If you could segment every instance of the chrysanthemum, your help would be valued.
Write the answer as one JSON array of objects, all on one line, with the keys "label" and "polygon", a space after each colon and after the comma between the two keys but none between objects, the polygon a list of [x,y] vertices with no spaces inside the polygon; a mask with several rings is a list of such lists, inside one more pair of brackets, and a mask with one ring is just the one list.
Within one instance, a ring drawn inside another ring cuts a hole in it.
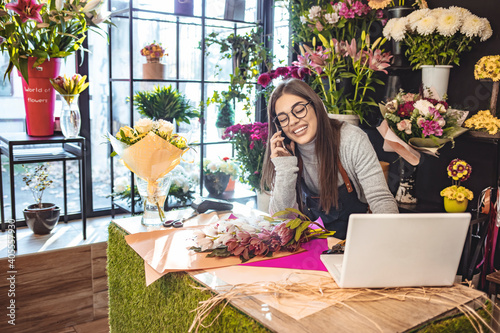
[{"label": "chrysanthemum", "polygon": [[371,8],[376,9],[383,9],[393,1],[391,0],[369,0],[368,4]]},{"label": "chrysanthemum", "polygon": [[421,9],[413,12],[406,16],[408,26],[410,30],[414,31],[416,30],[417,22],[418,22],[424,17],[428,15],[430,11],[430,9],[426,8],[425,9]]},{"label": "chrysanthemum", "polygon": [[396,21],[400,19],[397,18],[392,18],[394,19],[390,19],[386,24],[383,30],[383,36],[389,40],[393,39],[392,35]]},{"label": "chrysanthemum", "polygon": [[449,37],[455,34],[460,28],[462,22],[461,22],[460,18],[457,14],[450,10],[445,10],[442,14],[438,19],[437,31],[442,35],[446,37]]},{"label": "chrysanthemum", "polygon": [[437,24],[437,19],[433,16],[427,16],[418,21],[416,27],[417,32],[422,35],[427,35],[431,34],[435,31]]},{"label": "chrysanthemum", "polygon": [[479,17],[473,14],[467,16],[464,20],[463,24],[460,31],[463,34],[470,38],[477,36],[479,36],[481,32],[485,29],[485,21],[484,21]]},{"label": "chrysanthemum", "polygon": [[407,30],[407,20],[403,17],[404,18],[399,18],[394,24],[394,26],[392,30],[392,34],[391,34],[394,39],[394,40],[398,42],[403,40],[405,38],[405,34]]},{"label": "chrysanthemum", "polygon": [[421,99],[423,100],[419,100],[413,104],[413,107],[418,110],[420,115],[424,116],[424,117],[429,115],[430,113],[430,109],[431,107],[434,108],[434,106],[431,102]]},{"label": "chrysanthemum", "polygon": [[469,10],[462,7],[454,6],[448,7],[450,8],[448,9],[452,11],[456,14],[463,20],[466,16],[471,15],[471,12]]},{"label": "chrysanthemum", "polygon": [[484,27],[482,31],[479,35],[480,37],[480,41],[482,42],[488,39],[492,36],[493,32],[491,26],[489,22],[486,18],[482,18],[483,24],[484,22]]},{"label": "chrysanthemum", "polygon": [[436,19],[440,17],[443,13],[444,11],[445,13],[446,9],[442,7],[437,7],[439,8],[435,8],[430,11],[430,15],[434,16]]}]

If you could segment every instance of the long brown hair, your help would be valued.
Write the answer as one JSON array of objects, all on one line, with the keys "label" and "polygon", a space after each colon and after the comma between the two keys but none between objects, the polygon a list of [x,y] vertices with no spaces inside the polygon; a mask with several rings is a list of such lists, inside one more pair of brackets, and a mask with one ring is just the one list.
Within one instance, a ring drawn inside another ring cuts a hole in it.
[{"label": "long brown hair", "polygon": [[[269,98],[267,110],[268,118],[268,137],[263,164],[263,168],[261,182],[261,188],[265,188],[274,189],[275,172],[274,166],[270,160],[271,149],[270,148],[270,139],[277,132],[272,120],[276,117],[275,106],[277,100],[284,94],[288,94],[297,96],[311,102],[315,113],[317,117],[317,129],[315,145],[315,150],[317,155],[319,170],[320,202],[321,208],[328,213],[332,205],[338,207],[338,169],[341,122],[329,118],[322,101],[319,97],[309,85],[302,81],[297,79],[290,79],[279,84],[274,90]],[[301,199],[297,197],[299,207],[301,207]],[[300,154],[296,146],[295,151],[296,155]],[[296,184],[300,187],[300,179]]]}]

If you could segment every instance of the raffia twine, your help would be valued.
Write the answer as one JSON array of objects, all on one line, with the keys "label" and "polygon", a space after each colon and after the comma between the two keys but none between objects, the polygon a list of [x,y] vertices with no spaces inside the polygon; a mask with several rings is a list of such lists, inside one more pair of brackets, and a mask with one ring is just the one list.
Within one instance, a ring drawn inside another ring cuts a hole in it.
[{"label": "raffia twine", "polygon": [[[494,332],[493,328],[476,312],[478,305],[492,317],[493,308],[489,311],[486,304],[489,299],[485,296],[480,297],[471,302],[469,301],[470,296],[467,289],[453,287],[415,287],[371,289],[367,288],[340,288],[335,285],[330,278],[321,277],[317,284],[309,284],[293,282],[293,276],[301,273],[291,273],[284,281],[276,282],[263,282],[221,286],[217,288],[217,294],[212,295],[209,299],[199,302],[199,306],[190,312],[195,312],[195,316],[188,332],[198,332],[200,328],[208,328],[214,324],[229,303],[234,300],[257,295],[273,296],[279,303],[288,298],[303,296],[308,297],[312,301],[327,301],[335,306],[346,307],[362,318],[370,322],[378,331],[383,332],[382,328],[372,319],[360,313],[345,302],[370,302],[384,300],[412,301],[429,302],[436,305],[442,305],[455,307],[467,318],[476,332]],[[210,323],[206,324],[205,321],[215,307],[224,302],[220,311]],[[190,286],[195,289],[212,292],[212,288],[192,285]],[[467,281],[463,283],[473,291],[471,282]],[[462,302],[454,300],[460,296],[464,297]],[[500,310],[500,307],[492,303],[492,306]],[[315,275],[309,272],[305,275]],[[472,306],[465,304],[472,302]],[[482,325],[486,327],[487,331],[484,330]],[[494,320],[498,325],[498,320]]]}]

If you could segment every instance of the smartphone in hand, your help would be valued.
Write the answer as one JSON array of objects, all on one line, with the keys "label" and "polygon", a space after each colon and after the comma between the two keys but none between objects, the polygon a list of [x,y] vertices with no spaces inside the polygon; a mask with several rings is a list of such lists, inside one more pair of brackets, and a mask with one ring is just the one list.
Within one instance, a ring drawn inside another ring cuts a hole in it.
[{"label": "smartphone in hand", "polygon": [[290,151],[291,139],[289,139],[286,135],[283,130],[276,125],[275,124],[277,131],[281,131],[281,136],[285,138],[284,139],[282,142],[283,146],[288,153],[293,156],[294,154]]}]

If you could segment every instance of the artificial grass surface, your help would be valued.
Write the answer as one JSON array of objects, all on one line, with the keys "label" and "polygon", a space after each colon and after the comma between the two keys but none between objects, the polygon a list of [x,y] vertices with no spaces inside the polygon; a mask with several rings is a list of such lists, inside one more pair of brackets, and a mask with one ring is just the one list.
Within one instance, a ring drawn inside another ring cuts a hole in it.
[{"label": "artificial grass surface", "polygon": [[[211,293],[194,289],[189,285],[198,284],[185,273],[169,273],[146,288],[144,274],[144,263],[141,257],[131,248],[127,244],[123,236],[127,234],[112,222],[109,227],[109,234],[107,254],[108,259],[109,313],[110,332],[124,333],[129,332],[138,333],[155,332],[187,332],[194,318],[194,312],[190,312],[197,307],[199,301],[209,299]],[[220,316],[211,327],[199,330],[203,332],[270,332],[255,320],[254,320],[228,304]],[[219,305],[210,315],[205,323],[210,323],[220,311],[222,305]]]},{"label": "artificial grass surface", "polygon": [[[187,332],[194,318],[194,312],[190,312],[198,306],[198,302],[209,298],[211,293],[194,289],[189,285],[198,284],[185,273],[169,273],[147,287],[145,286],[144,269],[144,263],[141,257],[131,248],[127,244],[124,238],[126,233],[112,222],[109,227],[109,234],[107,254],[108,262],[107,266],[109,291],[109,314],[110,332],[124,333],[151,332]],[[200,329],[201,332],[270,332],[259,323],[230,305],[229,304],[212,326],[206,329]],[[433,323],[412,331],[420,333],[464,333],[475,332],[468,319],[462,315]],[[218,305],[205,322],[210,323],[220,311],[222,305]],[[489,323],[489,317],[484,310],[479,310],[481,316]]]}]

